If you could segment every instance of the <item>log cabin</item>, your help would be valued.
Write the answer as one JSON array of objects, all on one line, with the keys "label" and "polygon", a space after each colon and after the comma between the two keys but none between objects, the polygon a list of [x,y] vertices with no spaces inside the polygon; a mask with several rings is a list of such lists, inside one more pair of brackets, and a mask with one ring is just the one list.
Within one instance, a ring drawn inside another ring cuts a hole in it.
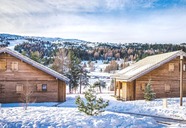
[{"label": "log cabin", "polygon": [[180,95],[180,85],[181,87],[182,95],[186,97],[186,53],[182,51],[174,51],[176,52],[165,53],[163,54],[153,55],[145,58],[120,71],[112,76],[114,78],[115,82],[115,96],[119,99],[126,100],[135,100],[144,99],[144,91],[145,87],[149,81],[150,79],[152,89],[156,94],[156,98],[177,97],[181,96]]},{"label": "log cabin", "polygon": [[62,102],[66,100],[66,85],[69,81],[69,79],[68,78],[49,68],[40,64],[17,52],[8,48],[0,48],[0,103],[22,102],[22,101],[26,95],[30,95],[29,99],[31,99],[35,102],[49,102],[53,101],[58,102]]}]

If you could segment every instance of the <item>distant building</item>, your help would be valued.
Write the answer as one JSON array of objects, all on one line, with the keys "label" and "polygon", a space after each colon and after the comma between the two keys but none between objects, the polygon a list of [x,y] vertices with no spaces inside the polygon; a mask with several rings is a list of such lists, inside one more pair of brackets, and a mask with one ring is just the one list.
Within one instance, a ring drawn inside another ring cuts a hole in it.
[{"label": "distant building", "polygon": [[151,80],[151,84],[157,98],[170,97],[179,97],[180,95],[180,61],[180,56],[183,56],[183,96],[186,96],[186,53],[185,53],[181,51],[176,51],[174,52],[166,53],[147,57],[124,69],[112,76],[115,78],[115,95],[119,98],[125,100],[133,100],[144,99],[144,94],[143,94],[145,87],[149,80]]},{"label": "distant building", "polygon": [[66,100],[66,84],[69,80],[69,79],[53,70],[34,61],[28,58],[17,52],[7,48],[1,48],[0,51],[0,103],[15,102],[21,102],[20,99],[22,94],[25,90],[29,88],[32,92],[32,93],[31,97],[35,99],[35,102],[37,102],[60,101],[61,102]]}]

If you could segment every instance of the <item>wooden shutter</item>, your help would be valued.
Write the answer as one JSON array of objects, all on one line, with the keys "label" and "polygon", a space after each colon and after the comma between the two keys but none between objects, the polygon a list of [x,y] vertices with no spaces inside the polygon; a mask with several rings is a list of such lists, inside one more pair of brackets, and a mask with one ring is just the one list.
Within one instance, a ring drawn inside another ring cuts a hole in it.
[{"label": "wooden shutter", "polygon": [[169,71],[174,71],[174,63],[169,63]]},{"label": "wooden shutter", "polygon": [[165,92],[168,93],[169,93],[171,89],[170,85],[166,84],[165,85]]},{"label": "wooden shutter", "polygon": [[183,71],[186,71],[186,64],[183,64]]},{"label": "wooden shutter", "polygon": [[14,65],[12,61],[11,65],[11,69],[13,72],[14,68]]},{"label": "wooden shutter", "polygon": [[42,91],[42,84],[37,84],[37,91]]},{"label": "wooden shutter", "polygon": [[6,60],[0,60],[0,70],[6,70],[7,65],[6,64]]},{"label": "wooden shutter", "polygon": [[16,86],[16,91],[17,93],[21,93],[23,90],[23,85],[19,84],[17,85]]},{"label": "wooden shutter", "polygon": [[18,71],[18,62],[12,62],[11,67],[12,71]]}]

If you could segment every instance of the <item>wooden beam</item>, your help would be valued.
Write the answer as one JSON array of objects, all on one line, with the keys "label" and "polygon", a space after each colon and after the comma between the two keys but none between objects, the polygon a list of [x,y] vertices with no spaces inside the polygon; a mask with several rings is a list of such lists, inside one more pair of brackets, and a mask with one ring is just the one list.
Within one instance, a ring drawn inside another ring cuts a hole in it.
[{"label": "wooden beam", "polygon": [[118,82],[118,87],[117,85],[118,90],[117,88],[118,92],[118,98],[120,98],[120,85],[121,87],[120,83],[122,82]]},{"label": "wooden beam", "polygon": [[137,99],[136,98],[136,80],[134,80],[133,85],[133,100]]},{"label": "wooden beam", "polygon": [[182,106],[183,96],[183,57],[181,54],[180,59],[180,106]]}]

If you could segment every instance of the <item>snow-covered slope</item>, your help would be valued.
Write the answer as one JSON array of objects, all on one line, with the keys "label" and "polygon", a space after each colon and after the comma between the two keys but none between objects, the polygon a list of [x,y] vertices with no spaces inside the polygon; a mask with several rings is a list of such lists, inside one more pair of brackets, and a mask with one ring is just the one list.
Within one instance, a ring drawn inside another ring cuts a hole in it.
[{"label": "snow-covered slope", "polygon": [[55,38],[49,37],[42,37],[26,36],[15,35],[9,34],[0,34],[0,41],[8,41],[10,43],[9,47],[11,47],[11,48],[20,43],[26,42],[30,42],[30,40],[36,40],[34,41],[38,40],[43,41],[48,41],[54,43],[59,42],[57,43],[61,42],[60,43],[66,42],[75,43],[81,43],[79,44],[83,43],[87,42],[87,41],[76,39],[68,39],[53,37]]}]

